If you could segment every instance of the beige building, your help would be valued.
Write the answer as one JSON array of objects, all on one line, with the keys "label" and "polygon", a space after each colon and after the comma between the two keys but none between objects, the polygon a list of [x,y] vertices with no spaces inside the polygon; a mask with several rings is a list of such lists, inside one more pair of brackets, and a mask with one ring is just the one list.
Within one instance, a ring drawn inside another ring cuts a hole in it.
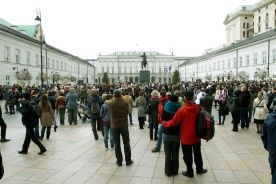
[{"label": "beige building", "polygon": [[240,7],[236,10],[226,16],[224,23],[226,27],[226,45],[228,45],[242,41],[257,34],[263,33],[276,27],[276,0],[262,0],[254,5],[244,5]]}]

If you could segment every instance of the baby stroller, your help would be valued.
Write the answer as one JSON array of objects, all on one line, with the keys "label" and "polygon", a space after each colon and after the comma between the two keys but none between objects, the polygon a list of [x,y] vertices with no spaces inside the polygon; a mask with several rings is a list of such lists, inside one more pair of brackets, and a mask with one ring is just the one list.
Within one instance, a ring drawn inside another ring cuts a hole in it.
[{"label": "baby stroller", "polygon": [[86,122],[87,119],[90,119],[89,110],[87,106],[85,104],[81,103],[79,104],[78,105],[78,116],[82,121],[83,123]]}]

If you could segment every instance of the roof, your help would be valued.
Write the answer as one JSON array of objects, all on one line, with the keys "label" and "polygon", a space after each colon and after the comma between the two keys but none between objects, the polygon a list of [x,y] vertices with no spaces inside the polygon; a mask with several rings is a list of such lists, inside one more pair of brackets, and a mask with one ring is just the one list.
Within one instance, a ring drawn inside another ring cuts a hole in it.
[{"label": "roof", "polygon": [[208,59],[213,57],[216,55],[231,51],[248,45],[255,44],[255,43],[268,40],[269,38],[276,37],[276,28],[275,28],[271,30],[255,36],[249,38],[243,41],[237,42],[239,43],[232,44],[228,46],[221,49],[216,50],[212,52],[208,53],[204,55],[199,56],[189,60],[181,65],[180,66],[191,63]]},{"label": "roof", "polygon": [[[34,38],[36,37],[33,36],[28,36],[28,34],[24,33],[25,31],[22,33],[22,32],[17,30],[12,27],[11,28],[11,24],[4,20],[0,18],[0,31],[2,31],[10,34],[23,39],[34,43],[39,45],[40,43],[40,41]],[[71,54],[55,47],[48,44],[46,46],[47,48],[57,52],[68,56],[73,59],[75,59],[90,65],[93,66],[87,61]],[[28,28],[28,30],[26,30],[26,32],[32,34],[33,30],[31,27],[32,26],[17,26],[23,28]]]},{"label": "roof", "polygon": [[253,12],[254,5],[243,5],[241,6],[237,9],[232,12],[233,13],[227,14],[227,16],[225,18],[223,23],[226,25],[228,23],[232,20],[240,15],[249,16],[251,15],[252,17],[254,13]]},{"label": "roof", "polygon": [[35,38],[34,37],[36,36],[37,30],[37,26],[35,25],[14,25],[1,18],[0,19],[0,24],[7,27],[11,28],[20,32],[27,35],[27,36]]}]

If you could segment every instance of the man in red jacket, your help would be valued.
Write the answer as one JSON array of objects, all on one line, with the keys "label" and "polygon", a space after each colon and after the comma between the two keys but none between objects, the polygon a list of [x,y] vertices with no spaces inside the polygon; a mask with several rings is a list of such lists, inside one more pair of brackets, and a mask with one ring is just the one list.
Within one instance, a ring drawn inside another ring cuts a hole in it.
[{"label": "man in red jacket", "polygon": [[182,174],[188,177],[194,178],[193,168],[192,166],[193,164],[193,160],[192,151],[194,154],[194,158],[196,166],[196,170],[197,174],[202,174],[208,172],[206,171],[208,170],[203,168],[203,164],[201,152],[201,139],[196,136],[195,129],[197,119],[200,109],[200,108],[193,100],[194,93],[191,91],[186,91],[184,95],[185,97],[185,105],[184,105],[177,111],[172,120],[168,121],[165,121],[162,123],[165,128],[170,127],[172,127],[178,125],[180,126],[180,141],[182,146],[183,156],[184,161],[187,167],[187,171],[182,171]]}]

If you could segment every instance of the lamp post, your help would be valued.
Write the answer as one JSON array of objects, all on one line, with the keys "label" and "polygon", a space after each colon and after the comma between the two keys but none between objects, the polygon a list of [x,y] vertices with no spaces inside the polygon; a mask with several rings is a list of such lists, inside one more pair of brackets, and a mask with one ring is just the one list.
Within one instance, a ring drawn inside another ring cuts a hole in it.
[{"label": "lamp post", "polygon": [[36,16],[35,20],[38,21],[39,21],[40,35],[40,51],[41,67],[41,89],[43,86],[43,69],[42,54],[42,47],[43,43],[42,36],[42,28],[41,21],[42,23],[41,19],[42,21],[41,16],[41,12],[40,8],[37,8],[36,11],[37,16]]}]

